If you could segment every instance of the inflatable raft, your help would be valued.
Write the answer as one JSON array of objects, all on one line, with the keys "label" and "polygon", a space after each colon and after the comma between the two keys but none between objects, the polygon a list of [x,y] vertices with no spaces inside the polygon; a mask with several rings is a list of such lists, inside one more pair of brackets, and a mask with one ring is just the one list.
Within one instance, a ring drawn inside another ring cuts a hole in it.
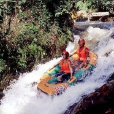
[{"label": "inflatable raft", "polygon": [[[40,90],[45,93],[49,95],[56,95],[61,93],[67,89],[69,87],[76,84],[77,81],[85,75],[88,74],[86,73],[92,71],[95,67],[97,59],[97,55],[95,53],[91,52],[89,53],[90,55],[90,61],[87,67],[79,69],[77,72],[73,74],[73,78],[72,80],[68,79],[70,80],[65,80],[64,82],[60,83],[61,82],[57,83],[57,77],[53,77],[55,74],[60,72],[60,66],[59,64],[55,66],[55,67],[50,70],[46,71],[41,78],[39,83],[38,84],[37,89]],[[77,55],[75,54],[69,58],[72,60],[70,61],[75,60]]]}]

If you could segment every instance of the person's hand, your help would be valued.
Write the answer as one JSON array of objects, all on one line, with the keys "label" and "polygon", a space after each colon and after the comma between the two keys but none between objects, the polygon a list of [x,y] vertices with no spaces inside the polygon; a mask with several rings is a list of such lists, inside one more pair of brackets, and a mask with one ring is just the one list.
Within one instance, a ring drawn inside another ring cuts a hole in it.
[{"label": "person's hand", "polygon": [[88,63],[88,62],[87,60],[84,64],[84,67],[87,67]]},{"label": "person's hand", "polygon": [[75,69],[75,74],[77,72],[80,67],[79,67]]},{"label": "person's hand", "polygon": [[71,76],[70,79],[71,81],[73,78],[73,76]]},{"label": "person's hand", "polygon": [[62,76],[58,76],[57,79],[58,81],[62,81]]}]

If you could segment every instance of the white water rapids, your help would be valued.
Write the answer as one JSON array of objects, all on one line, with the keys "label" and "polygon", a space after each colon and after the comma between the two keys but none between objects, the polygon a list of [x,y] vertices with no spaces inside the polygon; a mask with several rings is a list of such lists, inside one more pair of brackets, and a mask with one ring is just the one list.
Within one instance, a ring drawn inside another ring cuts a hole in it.
[{"label": "white water rapids", "polygon": [[[76,102],[77,102],[81,99],[83,95],[86,95],[95,91],[95,89],[101,87],[107,80],[114,71],[114,36],[110,36],[114,33],[114,28],[107,29],[103,29],[91,27],[89,27],[86,32],[89,34],[85,37],[86,42],[86,46],[87,46],[98,55],[98,59],[96,67],[91,75],[87,76],[84,80],[84,81],[77,84],[67,89],[62,95],[56,96],[53,98],[44,94],[38,95],[37,92],[37,85],[32,85],[33,82],[39,82],[40,79],[44,72],[48,70],[50,68],[56,63],[60,60],[60,58],[56,59],[54,59],[44,64],[37,65],[37,67],[30,73],[25,73],[21,75],[17,81],[16,80],[12,82],[9,88],[10,89],[4,90],[5,97],[1,100],[0,110],[0,114],[63,114],[67,108]],[[69,42],[67,49],[70,53],[74,48],[74,45],[77,44],[77,39],[74,43]],[[75,36],[75,38],[79,38],[79,36]]]}]

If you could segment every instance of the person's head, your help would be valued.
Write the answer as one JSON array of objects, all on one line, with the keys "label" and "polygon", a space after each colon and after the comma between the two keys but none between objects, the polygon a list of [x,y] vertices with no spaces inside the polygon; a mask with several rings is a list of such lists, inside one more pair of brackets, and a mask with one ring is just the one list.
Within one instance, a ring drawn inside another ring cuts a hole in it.
[{"label": "person's head", "polygon": [[83,39],[79,39],[78,43],[80,48],[84,46],[85,44],[85,40]]},{"label": "person's head", "polygon": [[68,59],[69,55],[70,54],[66,51],[63,51],[62,54],[64,59]]}]

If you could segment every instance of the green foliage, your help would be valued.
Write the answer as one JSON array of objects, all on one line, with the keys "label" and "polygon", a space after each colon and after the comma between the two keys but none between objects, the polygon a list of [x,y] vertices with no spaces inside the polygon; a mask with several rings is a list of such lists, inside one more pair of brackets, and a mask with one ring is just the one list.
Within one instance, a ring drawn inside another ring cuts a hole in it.
[{"label": "green foliage", "polygon": [[90,12],[96,11],[96,8],[93,9],[92,0],[86,0],[85,2],[79,1],[77,2],[76,7],[77,9]]},{"label": "green foliage", "polygon": [[[7,73],[7,69],[9,74],[13,72],[14,74],[19,71],[19,72],[23,72],[30,67],[29,71],[37,61],[37,63],[43,62],[44,57],[45,58],[50,58],[55,57],[56,50],[58,50],[60,46],[67,44],[69,40],[71,41],[73,40],[71,35],[72,24],[70,18],[71,10],[72,8],[76,8],[78,10],[85,10],[92,11],[101,9],[103,11],[110,11],[111,13],[114,3],[114,1],[108,0],[87,0],[83,3],[82,0],[68,0],[70,1],[62,0],[0,0],[0,72],[2,72]],[[32,65],[30,64],[33,63]]]},{"label": "green foliage", "polygon": [[2,59],[0,59],[0,72],[1,72],[6,69],[6,64],[5,66],[6,61]]},{"label": "green foliage", "polygon": [[101,3],[103,7],[102,6],[103,10],[109,11],[109,12],[114,14],[114,0],[110,0],[106,1],[108,0],[105,0],[101,1]]},{"label": "green foliage", "polygon": [[18,0],[18,4],[20,5],[26,3],[26,0]]},{"label": "green foliage", "polygon": [[107,11],[111,13],[113,13],[114,11],[113,7],[114,9],[114,0],[94,0],[96,1],[92,0],[92,7],[97,9],[97,11]]},{"label": "green foliage", "polygon": [[65,13],[70,14],[70,10],[72,7],[74,1],[70,0],[72,1],[63,1],[61,0],[60,2],[60,6],[58,5],[55,11],[55,16],[59,17],[59,16],[64,14]]}]

